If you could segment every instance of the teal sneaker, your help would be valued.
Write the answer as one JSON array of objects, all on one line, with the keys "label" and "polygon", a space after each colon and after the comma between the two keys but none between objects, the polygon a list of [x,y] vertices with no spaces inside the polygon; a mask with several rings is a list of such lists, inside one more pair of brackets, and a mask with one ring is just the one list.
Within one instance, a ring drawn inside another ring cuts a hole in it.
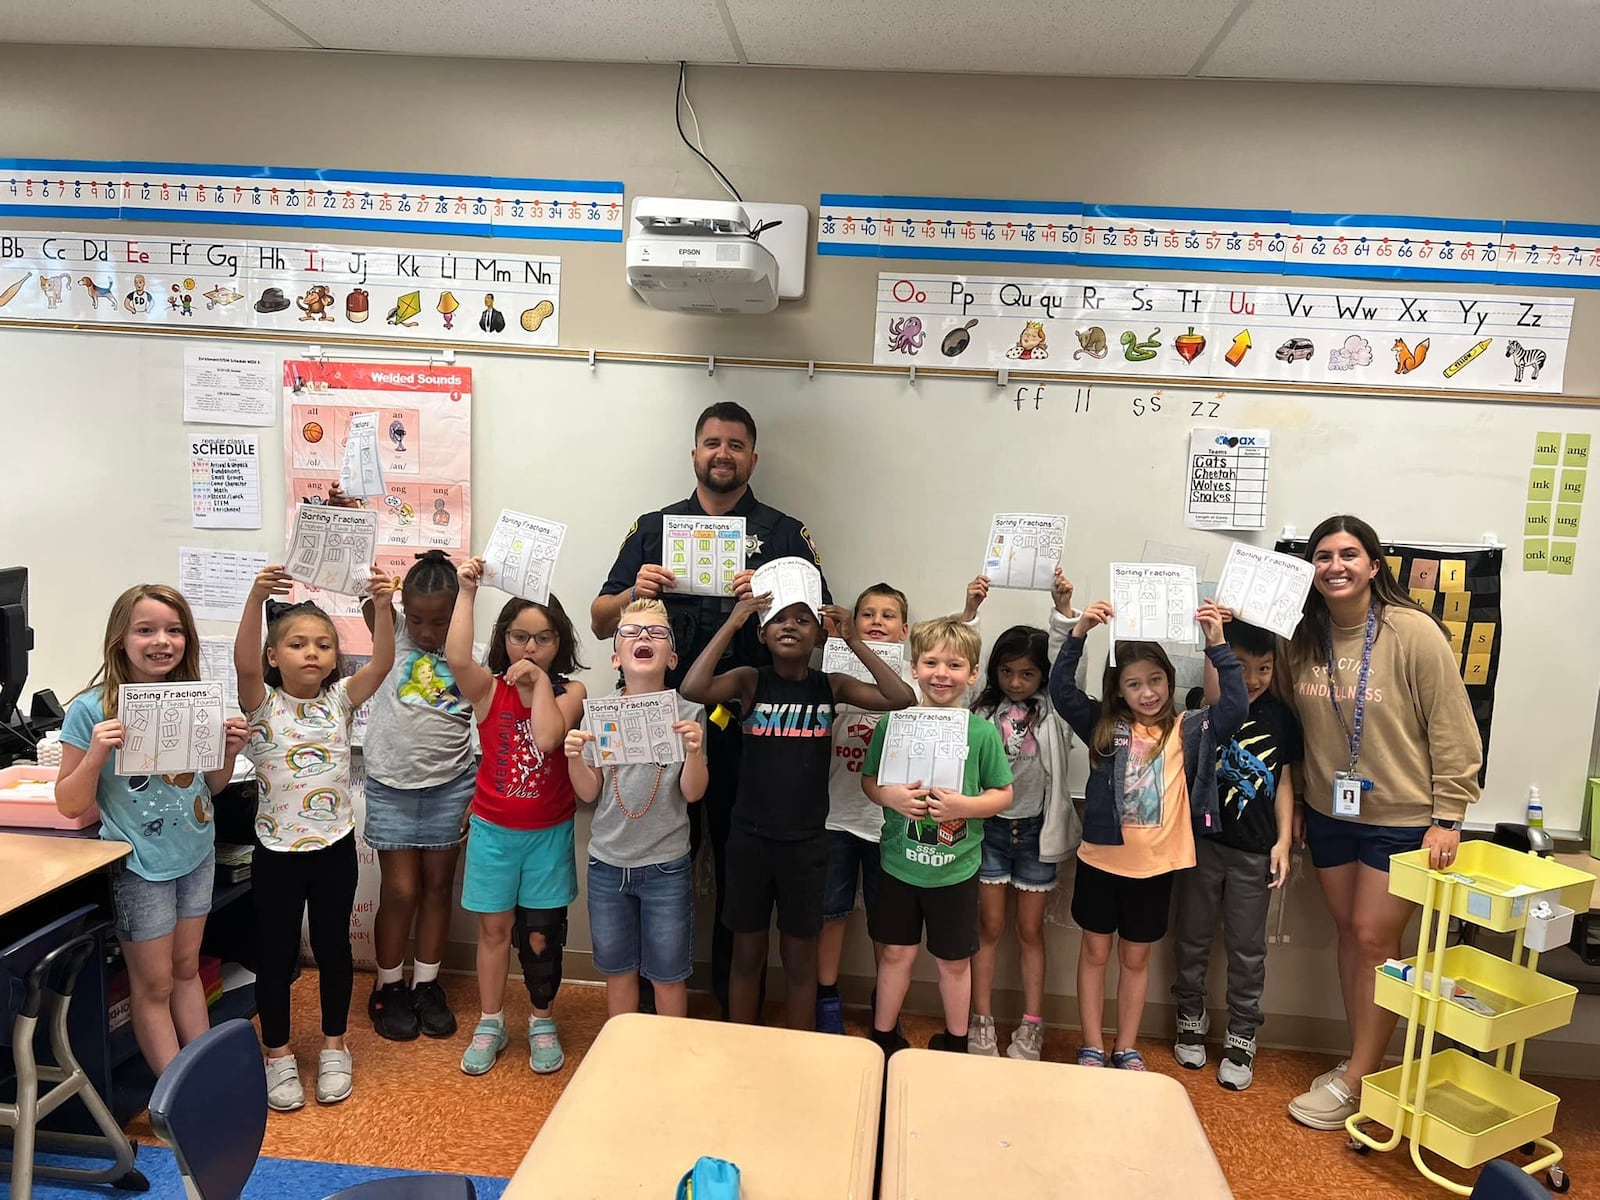
[{"label": "teal sneaker", "polygon": [[560,1071],[564,1065],[564,1054],[559,1038],[555,1021],[549,1018],[530,1018],[529,1028],[530,1048],[530,1067],[537,1074],[552,1074]]},{"label": "teal sneaker", "polygon": [[508,1041],[503,1022],[481,1020],[475,1028],[472,1040],[462,1057],[461,1070],[471,1076],[483,1075],[493,1067],[499,1055],[506,1048]]}]

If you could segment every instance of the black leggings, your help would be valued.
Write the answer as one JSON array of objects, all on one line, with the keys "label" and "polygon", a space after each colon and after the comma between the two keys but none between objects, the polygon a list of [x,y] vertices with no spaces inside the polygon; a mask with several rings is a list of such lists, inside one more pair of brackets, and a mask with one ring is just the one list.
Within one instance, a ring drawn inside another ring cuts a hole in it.
[{"label": "black leggings", "polygon": [[358,878],[356,835],[352,832],[329,847],[313,851],[289,852],[267,849],[257,841],[252,860],[251,880],[258,927],[258,955],[256,993],[262,1040],[267,1047],[287,1045],[290,1037],[290,987],[300,952],[302,915],[309,912],[310,945],[318,970],[323,1035],[330,1038],[345,1035],[353,987],[353,958],[350,940],[350,924]]},{"label": "black leggings", "polygon": [[[567,935],[567,908],[545,909],[532,909],[519,906],[516,910],[513,936],[524,978],[533,1007],[548,1011],[562,982],[563,950]],[[543,935],[546,949],[537,953],[531,948],[530,934]]]}]

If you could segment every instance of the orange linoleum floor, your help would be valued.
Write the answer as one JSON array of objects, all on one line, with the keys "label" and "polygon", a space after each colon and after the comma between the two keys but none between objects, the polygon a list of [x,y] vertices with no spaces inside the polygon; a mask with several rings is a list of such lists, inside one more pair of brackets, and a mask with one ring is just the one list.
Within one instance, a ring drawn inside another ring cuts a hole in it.
[{"label": "orange linoleum floor", "polygon": [[[603,991],[597,986],[565,984],[555,1004],[568,1064],[557,1076],[535,1076],[527,1066],[527,999],[514,977],[507,991],[508,1049],[491,1073],[474,1079],[460,1073],[459,1060],[477,1016],[475,984],[469,977],[447,976],[443,981],[461,1027],[454,1039],[393,1043],[377,1038],[364,1012],[373,977],[358,973],[349,1034],[355,1069],[355,1094],[341,1105],[322,1108],[311,1099],[319,1043],[315,972],[308,968],[294,988],[295,1041],[309,1102],[299,1113],[270,1115],[263,1154],[276,1157],[499,1176],[511,1175],[605,1019]],[[1140,1042],[1150,1067],[1185,1085],[1234,1193],[1241,1200],[1345,1200],[1447,1195],[1418,1177],[1405,1145],[1393,1153],[1358,1156],[1347,1149],[1343,1135],[1313,1132],[1290,1121],[1284,1108],[1315,1074],[1333,1064],[1329,1056],[1265,1049],[1258,1057],[1254,1086],[1244,1093],[1228,1093],[1215,1083],[1214,1068],[1190,1072],[1174,1063],[1167,1043]],[[1600,1195],[1600,1080],[1536,1079],[1562,1098],[1554,1138],[1566,1150],[1573,1196]],[[1067,1060],[1076,1045],[1074,1030],[1050,1029],[1044,1050],[1047,1060]],[[941,1026],[934,1018],[908,1017],[907,1036],[919,1047]],[[690,1014],[709,1017],[716,1010],[709,996],[693,995]],[[846,1011],[851,1034],[866,1036],[866,1011]],[[1433,1166],[1468,1184],[1473,1175],[1433,1159]],[[143,1114],[129,1128],[142,1140],[154,1140]],[[1063,1131],[1063,1151],[1070,1154],[1070,1131]],[[1004,1104],[1003,1095],[980,1102]]]}]

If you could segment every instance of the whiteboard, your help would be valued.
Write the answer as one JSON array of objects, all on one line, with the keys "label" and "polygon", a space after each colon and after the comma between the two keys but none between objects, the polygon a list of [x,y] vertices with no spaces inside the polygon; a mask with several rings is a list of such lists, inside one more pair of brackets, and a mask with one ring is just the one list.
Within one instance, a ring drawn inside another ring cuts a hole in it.
[{"label": "whiteboard", "polygon": [[[1507,543],[1500,663],[1488,780],[1472,821],[1521,818],[1529,783],[1540,784],[1550,827],[1577,828],[1600,688],[1600,624],[1595,617],[1600,561],[1582,538],[1572,577],[1522,573],[1520,537],[1536,432],[1600,432],[1600,411],[1575,406],[1108,387],[1029,382],[832,373],[677,365],[462,355],[474,369],[473,496],[485,535],[501,507],[558,519],[570,526],[552,584],[583,632],[590,688],[609,684],[609,650],[587,638],[587,609],[634,517],[690,493],[692,425],[702,407],[722,399],[744,403],[759,421],[757,494],[808,523],[836,597],[847,605],[862,587],[884,578],[909,594],[914,618],[958,609],[968,580],[979,573],[994,512],[1068,513],[1065,566],[1085,601],[1106,591],[1109,562],[1140,559],[1149,540],[1205,555],[1214,579],[1233,535],[1269,547],[1285,524],[1304,534],[1329,513],[1354,511],[1393,541],[1476,541],[1493,530]],[[180,545],[282,552],[282,430],[262,431],[262,531],[192,530],[181,385],[184,338],[1,330],[6,366],[7,487],[0,560],[32,568],[32,622],[38,635],[29,688],[51,686],[65,701],[96,669],[106,614],[116,593],[136,581],[175,581]],[[1185,530],[1181,503],[1190,430],[1204,424],[1269,428],[1274,449],[1266,530],[1237,535]],[[982,612],[988,640],[1015,622],[1045,623],[1045,593],[994,592]],[[478,611],[482,629],[502,598],[486,588]],[[202,633],[231,635],[231,624],[203,622]]]}]

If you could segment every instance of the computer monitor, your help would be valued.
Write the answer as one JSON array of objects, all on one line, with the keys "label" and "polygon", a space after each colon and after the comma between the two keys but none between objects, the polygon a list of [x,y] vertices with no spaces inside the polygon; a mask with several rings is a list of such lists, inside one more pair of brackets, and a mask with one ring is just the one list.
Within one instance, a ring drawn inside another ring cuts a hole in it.
[{"label": "computer monitor", "polygon": [[17,711],[28,675],[29,653],[33,646],[33,632],[28,625],[28,572],[26,567],[0,568],[0,724],[10,724]]}]

